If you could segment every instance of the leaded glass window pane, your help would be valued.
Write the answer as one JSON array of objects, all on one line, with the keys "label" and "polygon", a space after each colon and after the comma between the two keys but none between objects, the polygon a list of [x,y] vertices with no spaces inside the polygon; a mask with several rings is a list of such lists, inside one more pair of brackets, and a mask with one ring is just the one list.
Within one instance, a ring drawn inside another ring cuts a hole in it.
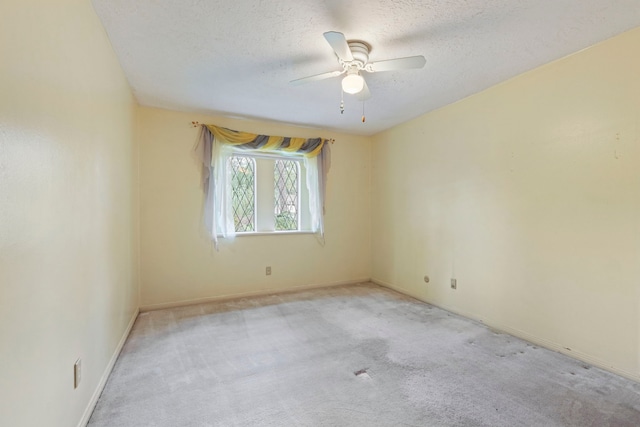
[{"label": "leaded glass window pane", "polygon": [[298,230],[299,206],[299,165],[297,161],[285,160],[276,160],[275,163],[274,179],[275,183],[275,216],[276,230],[280,231],[287,230]]},{"label": "leaded glass window pane", "polygon": [[229,167],[231,175],[232,203],[232,207],[236,232],[248,232],[255,231],[255,162],[252,158],[239,156],[234,156],[229,159]]}]

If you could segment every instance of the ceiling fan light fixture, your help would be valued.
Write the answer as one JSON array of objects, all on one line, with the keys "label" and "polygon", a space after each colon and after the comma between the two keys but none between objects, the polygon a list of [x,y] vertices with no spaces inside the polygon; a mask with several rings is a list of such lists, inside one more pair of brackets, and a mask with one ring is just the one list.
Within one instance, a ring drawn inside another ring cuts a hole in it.
[{"label": "ceiling fan light fixture", "polygon": [[350,94],[354,94],[358,93],[362,91],[364,87],[364,79],[360,74],[355,73],[353,74],[349,74],[343,78],[342,83],[342,87],[343,91]]}]

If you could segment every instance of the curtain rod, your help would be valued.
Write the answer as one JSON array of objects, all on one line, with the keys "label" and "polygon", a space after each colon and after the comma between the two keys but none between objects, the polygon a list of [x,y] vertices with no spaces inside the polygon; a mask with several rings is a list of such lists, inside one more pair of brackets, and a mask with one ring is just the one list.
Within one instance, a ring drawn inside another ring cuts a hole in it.
[{"label": "curtain rod", "polygon": [[[192,121],[191,124],[192,127],[195,128],[200,126],[201,124],[197,121]],[[326,140],[332,144],[334,144],[335,140],[336,139],[331,138]]]}]

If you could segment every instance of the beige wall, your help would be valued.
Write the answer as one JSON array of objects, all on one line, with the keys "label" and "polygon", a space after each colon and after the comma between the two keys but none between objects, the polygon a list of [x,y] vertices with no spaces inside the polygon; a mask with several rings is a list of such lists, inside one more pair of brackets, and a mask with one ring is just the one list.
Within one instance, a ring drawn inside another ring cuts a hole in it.
[{"label": "beige wall", "polygon": [[[134,104],[129,88],[104,32],[87,0],[60,0],[53,2],[29,0],[3,0],[0,4],[0,176],[0,426],[34,426],[70,427],[79,424],[137,307],[135,206],[137,183],[133,172],[136,159],[133,142]],[[73,363],[82,357],[82,381],[78,389],[73,389]]]},{"label": "beige wall", "polygon": [[[370,139],[254,121],[245,121],[140,107],[138,122],[140,133],[141,167],[141,303],[142,309],[177,302],[292,288],[298,286],[354,281],[370,278]],[[277,135],[310,137],[319,136],[336,138],[337,142],[332,147],[332,167],[328,179],[326,225],[326,244],[323,248],[313,235],[238,236],[232,244],[221,240],[220,251],[216,253],[201,226],[202,208],[201,169],[193,158],[192,150],[199,131],[190,125],[193,120],[251,132]],[[273,275],[265,276],[265,266],[272,266]]]},{"label": "beige wall", "polygon": [[[372,277],[417,297],[573,355],[640,380],[640,129],[640,30],[635,30],[397,127],[374,137],[372,177],[373,247]],[[458,278],[458,290],[449,288],[450,277]],[[429,285],[422,282],[425,273],[432,277]]]}]

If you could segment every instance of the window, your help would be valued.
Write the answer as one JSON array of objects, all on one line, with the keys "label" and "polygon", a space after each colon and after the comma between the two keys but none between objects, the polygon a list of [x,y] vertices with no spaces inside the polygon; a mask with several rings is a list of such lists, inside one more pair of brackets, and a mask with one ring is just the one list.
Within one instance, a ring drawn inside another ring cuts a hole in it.
[{"label": "window", "polygon": [[308,230],[310,222],[309,208],[300,208],[308,199],[306,188],[302,186],[304,178],[302,160],[295,158],[258,154],[239,154],[235,152],[228,158],[227,165],[231,210],[233,214],[233,224],[236,233],[241,234],[281,232],[291,232]]},{"label": "window", "polygon": [[255,189],[256,185],[255,174],[255,160],[251,158],[243,156],[231,156],[228,161],[228,165],[231,175],[231,198],[235,229],[236,232],[248,232],[255,231]]},{"label": "window", "polygon": [[299,162],[288,160],[283,160],[279,159],[274,161],[275,211],[276,230],[299,230]]},{"label": "window", "polygon": [[326,182],[331,161],[330,140],[323,138],[308,138],[269,136],[237,131],[212,125],[202,125],[200,139],[196,149],[198,159],[202,162],[203,172],[202,176],[204,193],[203,218],[204,225],[215,246],[219,251],[219,238],[233,239],[235,235],[270,233],[314,233],[320,244],[324,244],[324,214]]}]

